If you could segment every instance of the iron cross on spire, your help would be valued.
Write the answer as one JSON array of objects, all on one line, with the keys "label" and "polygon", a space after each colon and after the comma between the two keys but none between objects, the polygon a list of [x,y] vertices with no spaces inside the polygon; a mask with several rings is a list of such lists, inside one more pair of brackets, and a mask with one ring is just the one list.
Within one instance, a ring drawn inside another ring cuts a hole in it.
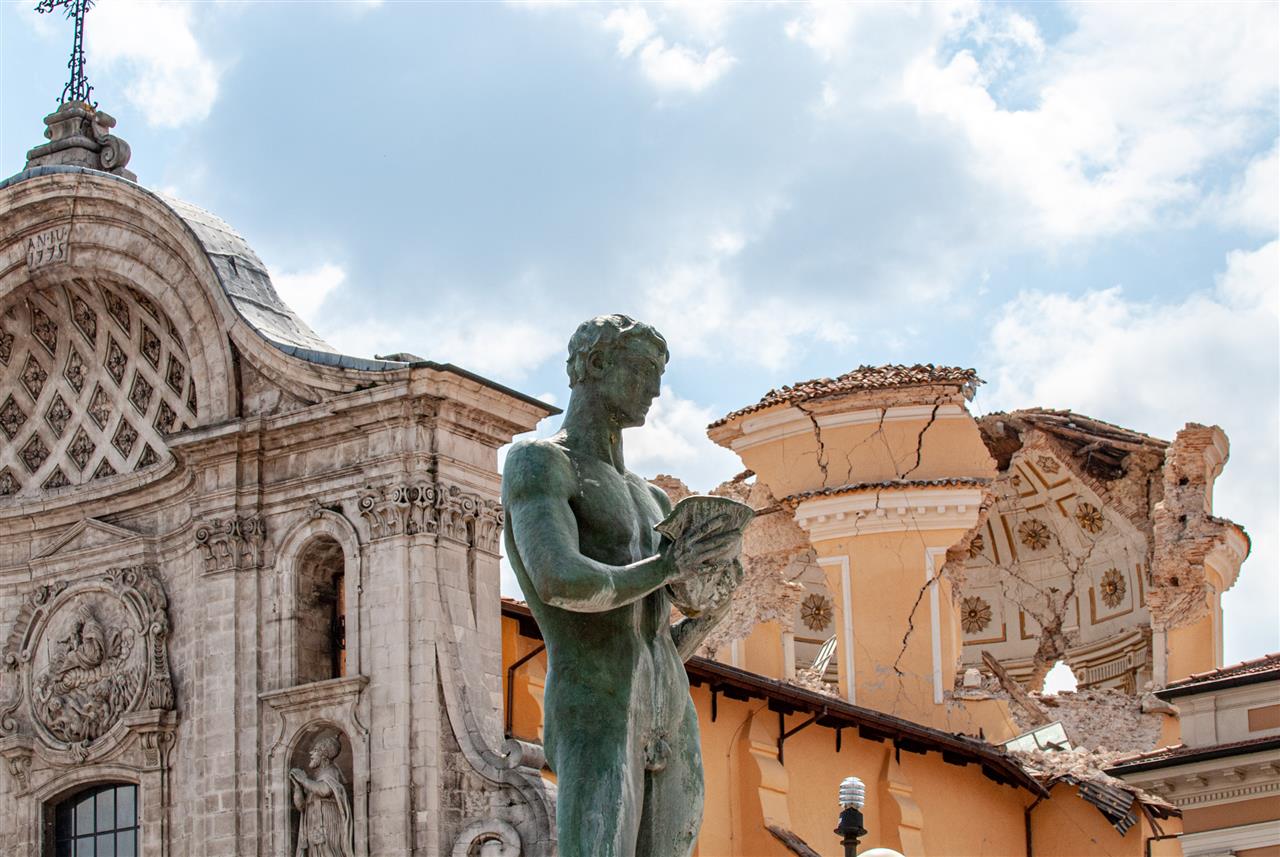
[{"label": "iron cross on spire", "polygon": [[[70,72],[70,78],[63,91],[59,103],[64,104],[70,101],[88,103],[93,88],[89,85],[85,75],[84,32],[84,22],[87,11],[93,6],[94,0],[40,0],[35,10],[41,13],[50,13],[61,7],[65,7],[67,18],[74,18],[75,24],[73,49],[68,65]],[[95,109],[97,104],[91,104]]]}]

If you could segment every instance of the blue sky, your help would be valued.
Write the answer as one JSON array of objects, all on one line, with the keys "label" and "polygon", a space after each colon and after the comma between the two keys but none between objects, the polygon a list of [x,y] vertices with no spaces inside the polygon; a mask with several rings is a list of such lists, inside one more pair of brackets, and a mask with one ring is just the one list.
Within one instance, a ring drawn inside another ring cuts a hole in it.
[{"label": "blue sky", "polygon": [[[1227,600],[1227,660],[1280,650],[1278,287],[1280,38],[1276,4],[931,4],[201,3],[101,0],[88,19],[89,74],[102,108],[116,116],[141,182],[211,209],[236,226],[267,261],[282,293],[335,347],[361,356],[402,350],[457,363],[563,405],[567,395],[562,349],[575,324],[591,314],[622,310],[655,323],[671,340],[673,359],[650,425],[629,438],[629,465],[643,473],[672,472],[704,490],[739,470],[738,460],[705,440],[705,423],[785,382],[843,372],[861,363],[930,362],[974,366],[987,381],[974,404],[978,412],[1033,406],[1070,408],[1169,439],[1187,421],[1221,424],[1232,439],[1232,458],[1218,484],[1216,510],[1249,528],[1255,551]],[[0,8],[0,174],[19,171],[63,85],[71,23],[7,1]]]}]

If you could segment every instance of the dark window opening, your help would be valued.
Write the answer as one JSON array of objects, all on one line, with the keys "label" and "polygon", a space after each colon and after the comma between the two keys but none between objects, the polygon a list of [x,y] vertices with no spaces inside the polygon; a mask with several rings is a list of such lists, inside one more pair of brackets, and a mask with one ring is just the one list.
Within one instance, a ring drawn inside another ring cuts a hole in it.
[{"label": "dark window opening", "polygon": [[114,783],[89,787],[63,800],[46,812],[46,854],[55,857],[136,857],[139,853],[139,829],[136,785]]},{"label": "dark window opening", "polygon": [[295,651],[298,685],[346,676],[346,649],[345,557],[340,545],[331,537],[319,536],[310,543],[298,558]]}]

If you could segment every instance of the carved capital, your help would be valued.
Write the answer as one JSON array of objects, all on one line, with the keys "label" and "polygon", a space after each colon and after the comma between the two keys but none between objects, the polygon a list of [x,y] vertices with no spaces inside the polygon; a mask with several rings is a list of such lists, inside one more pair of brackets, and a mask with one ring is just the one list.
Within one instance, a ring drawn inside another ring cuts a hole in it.
[{"label": "carved capital", "polygon": [[247,570],[261,566],[263,549],[266,533],[264,520],[258,516],[234,516],[223,519],[213,519],[199,525],[195,532],[195,540],[203,554],[206,574],[230,571]]},{"label": "carved capital", "polygon": [[503,522],[503,510],[498,502],[457,486],[436,482],[421,481],[412,483],[395,483],[381,487],[367,486],[358,499],[357,507],[367,525],[370,541],[401,535],[431,534],[491,553],[497,553]]}]

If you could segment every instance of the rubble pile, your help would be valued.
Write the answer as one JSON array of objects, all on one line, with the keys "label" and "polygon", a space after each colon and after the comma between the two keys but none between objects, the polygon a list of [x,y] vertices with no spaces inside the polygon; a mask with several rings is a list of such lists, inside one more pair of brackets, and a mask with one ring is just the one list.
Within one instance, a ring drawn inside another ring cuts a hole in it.
[{"label": "rubble pile", "polygon": [[[778,621],[784,628],[789,628],[805,592],[804,587],[796,581],[809,565],[816,563],[816,556],[805,534],[788,510],[782,508],[765,486],[754,481],[752,472],[747,471],[710,492],[715,496],[727,497],[750,505],[758,513],[745,530],[742,556],[745,575],[725,618],[708,636],[698,654],[713,658],[717,651],[737,640],[746,638],[758,622]],[[659,475],[651,481],[665,491],[674,503],[693,493],[681,480],[669,475]]]}]

